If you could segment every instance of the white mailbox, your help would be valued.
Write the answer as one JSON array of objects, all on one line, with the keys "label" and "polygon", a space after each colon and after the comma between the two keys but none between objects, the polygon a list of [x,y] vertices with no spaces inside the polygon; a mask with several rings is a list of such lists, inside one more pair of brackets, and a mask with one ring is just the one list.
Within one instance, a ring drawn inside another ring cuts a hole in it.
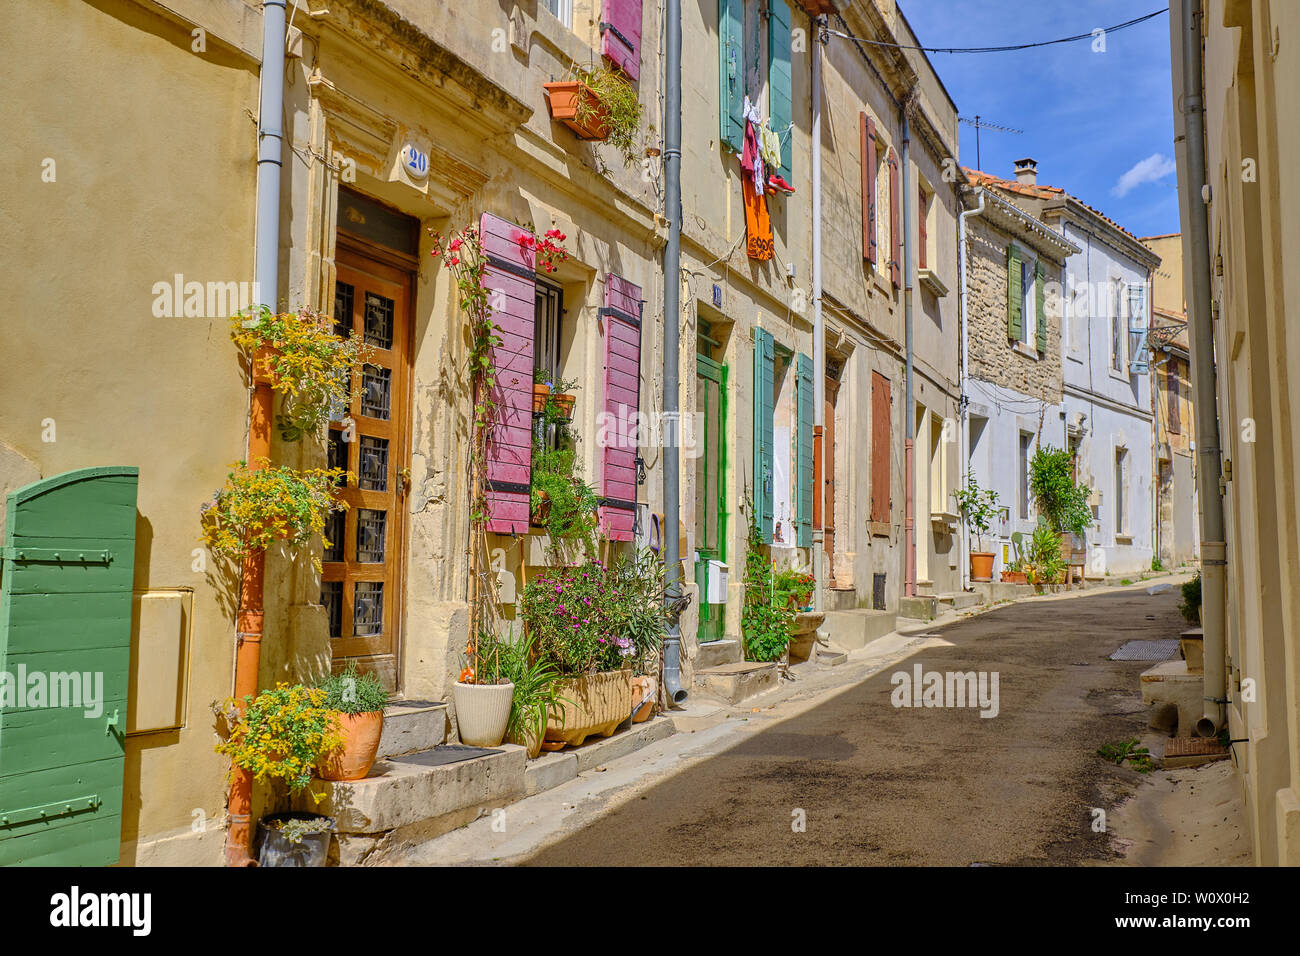
[{"label": "white mailbox", "polygon": [[706,603],[713,604],[726,604],[727,596],[729,572],[729,567],[726,563],[716,560],[710,560],[708,564],[707,587],[707,598]]}]

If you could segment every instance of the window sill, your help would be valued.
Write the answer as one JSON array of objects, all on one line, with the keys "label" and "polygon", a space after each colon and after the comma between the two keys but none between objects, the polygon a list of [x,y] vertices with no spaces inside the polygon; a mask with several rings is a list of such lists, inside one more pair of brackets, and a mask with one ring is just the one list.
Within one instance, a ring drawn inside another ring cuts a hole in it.
[{"label": "window sill", "polygon": [[872,537],[878,537],[891,538],[891,533],[889,522],[869,521],[869,532]]},{"label": "window sill", "polygon": [[1115,545],[1132,545],[1133,541],[1133,537],[1131,535],[1123,534],[1115,534]]},{"label": "window sill", "polygon": [[929,269],[919,269],[917,275],[919,283],[933,293],[936,297],[943,298],[948,294],[948,288],[938,277],[934,271]]},{"label": "window sill", "polygon": [[1022,342],[1014,342],[1012,350],[1033,360],[1040,361],[1040,354],[1036,349],[1029,346]]}]

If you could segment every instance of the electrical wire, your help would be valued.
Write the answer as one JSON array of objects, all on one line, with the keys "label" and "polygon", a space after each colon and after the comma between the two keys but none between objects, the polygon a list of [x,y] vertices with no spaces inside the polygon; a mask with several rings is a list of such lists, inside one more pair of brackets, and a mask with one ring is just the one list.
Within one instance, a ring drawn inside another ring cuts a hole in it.
[{"label": "electrical wire", "polygon": [[[1096,31],[1044,41],[997,46],[979,47],[954,47],[948,48],[901,44],[883,41],[870,40],[833,30],[828,30],[829,35],[835,36],[875,46],[932,53],[981,53],[1010,52],[1093,39],[1097,35]],[[1101,33],[1110,34],[1136,25],[1168,12],[1167,7],[1104,29]]]}]

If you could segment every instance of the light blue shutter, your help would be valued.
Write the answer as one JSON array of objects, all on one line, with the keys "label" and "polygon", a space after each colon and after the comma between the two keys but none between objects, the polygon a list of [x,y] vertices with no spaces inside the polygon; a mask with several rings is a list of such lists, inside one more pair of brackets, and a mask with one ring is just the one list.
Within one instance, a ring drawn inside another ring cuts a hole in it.
[{"label": "light blue shutter", "polygon": [[743,0],[718,0],[719,40],[720,131],[721,141],[737,153],[743,151],[744,135],[743,101],[744,97],[743,16]]},{"label": "light blue shutter", "polygon": [[793,135],[791,127],[792,113],[791,32],[791,14],[787,0],[770,0],[770,15],[768,23],[769,51],[768,75],[770,126],[781,138],[781,168],[786,178],[792,181],[792,155]]},{"label": "light blue shutter", "polygon": [[761,537],[766,544],[772,541],[774,509],[773,497],[774,483],[773,475],[774,421],[774,341],[771,333],[755,328],[754,357],[754,501],[755,515]]},{"label": "light blue shutter", "polygon": [[797,434],[796,438],[797,464],[796,520],[796,547],[812,547],[813,476],[813,363],[809,356],[799,352],[797,359],[796,371],[797,381]]},{"label": "light blue shutter", "polygon": [[1148,372],[1146,333],[1148,328],[1146,314],[1146,288],[1144,284],[1138,284],[1130,287],[1130,313],[1129,326],[1130,348],[1130,374]]}]

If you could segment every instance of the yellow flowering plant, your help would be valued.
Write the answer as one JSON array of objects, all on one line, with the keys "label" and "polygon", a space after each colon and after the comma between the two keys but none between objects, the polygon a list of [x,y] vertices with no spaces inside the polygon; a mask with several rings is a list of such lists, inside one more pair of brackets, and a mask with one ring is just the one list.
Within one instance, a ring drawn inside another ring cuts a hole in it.
[{"label": "yellow flowering plant", "polygon": [[350,407],[353,391],[361,380],[362,367],[373,350],[358,336],[343,337],[334,333],[331,319],[321,313],[306,309],[293,313],[274,313],[264,305],[257,309],[239,313],[232,318],[231,338],[258,366],[258,371],[267,378],[272,388],[284,396],[284,414],[276,418],[282,435],[287,441],[298,441],[307,433],[317,434],[332,418],[341,418]]},{"label": "yellow flowering plant", "polygon": [[301,471],[282,466],[271,468],[267,459],[259,459],[260,468],[250,469],[245,461],[236,462],[222,489],[201,508],[202,539],[212,553],[241,559],[282,539],[294,550],[306,546],[316,534],[323,535],[329,511],[346,509],[346,503],[336,498],[335,491],[341,481],[354,477],[341,469],[313,469]]},{"label": "yellow flowering plant", "polygon": [[[319,759],[344,744],[338,730],[337,712],[326,706],[326,690],[296,684],[291,685],[281,682],[274,688],[245,699],[246,709],[234,724],[229,738],[216,744],[216,750],[232,760],[232,772],[236,768],[247,770],[258,781],[281,780],[287,783],[290,793],[302,790],[310,783]],[[236,702],[229,700],[226,709],[234,708]]]}]

